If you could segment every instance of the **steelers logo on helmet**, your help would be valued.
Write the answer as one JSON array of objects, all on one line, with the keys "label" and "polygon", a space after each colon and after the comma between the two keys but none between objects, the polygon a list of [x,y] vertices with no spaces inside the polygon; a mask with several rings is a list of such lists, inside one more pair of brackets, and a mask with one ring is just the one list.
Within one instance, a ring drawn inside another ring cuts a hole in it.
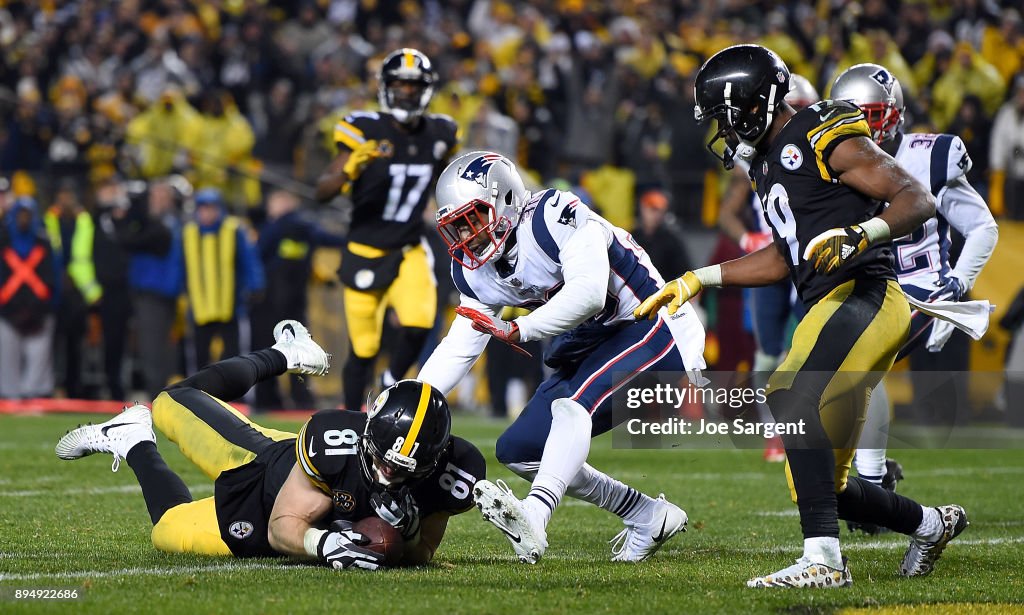
[{"label": "steelers logo on helmet", "polygon": [[365,477],[371,482],[391,488],[417,481],[432,473],[449,446],[451,419],[449,407],[443,395],[428,384],[415,380],[402,380],[382,392],[368,417],[360,446],[361,450],[360,459]]},{"label": "steelers logo on helmet", "polygon": [[783,147],[780,157],[780,161],[783,167],[790,171],[793,171],[799,168],[803,162],[803,155],[799,148],[793,144],[788,144]]},{"label": "steelers logo on helmet", "polygon": [[390,389],[386,389],[380,393],[370,407],[367,413],[369,418],[373,418],[385,404],[388,398]]},{"label": "steelers logo on helmet", "polygon": [[415,124],[425,111],[432,97],[437,78],[429,58],[420,51],[410,48],[402,48],[391,52],[383,61],[378,77],[378,102],[384,110],[390,112],[395,119],[404,124]]}]

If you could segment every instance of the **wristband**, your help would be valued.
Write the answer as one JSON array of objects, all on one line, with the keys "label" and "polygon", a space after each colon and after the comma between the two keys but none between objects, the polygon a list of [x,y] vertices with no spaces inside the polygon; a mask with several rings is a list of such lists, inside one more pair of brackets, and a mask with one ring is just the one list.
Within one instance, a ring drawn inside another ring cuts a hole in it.
[{"label": "wristband", "polygon": [[693,270],[693,273],[705,288],[722,286],[722,274],[721,265],[717,264]]},{"label": "wristband", "polygon": [[860,227],[864,232],[869,244],[873,244],[879,242],[889,241],[891,238],[891,230],[887,222],[878,217],[874,217],[869,220],[859,224]]},{"label": "wristband", "polygon": [[303,544],[305,552],[312,557],[318,557],[319,553],[319,544],[322,538],[328,531],[316,528],[309,528],[304,535]]}]

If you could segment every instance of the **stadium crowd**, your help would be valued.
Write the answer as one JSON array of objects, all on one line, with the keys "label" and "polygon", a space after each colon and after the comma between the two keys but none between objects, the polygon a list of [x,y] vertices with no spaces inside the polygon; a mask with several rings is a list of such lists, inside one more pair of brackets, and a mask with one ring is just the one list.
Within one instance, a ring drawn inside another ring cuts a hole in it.
[{"label": "stadium crowd", "polygon": [[[238,322],[258,322],[276,281],[307,284],[309,260],[298,278],[275,262],[272,227],[294,217],[332,155],[331,129],[347,111],[376,108],[376,67],[383,55],[398,47],[417,47],[431,58],[441,78],[430,109],[454,117],[461,129],[461,148],[497,150],[518,161],[534,183],[570,187],[615,223],[635,230],[667,277],[687,269],[687,234],[716,224],[722,181],[714,158],[702,147],[707,129],[693,120],[693,76],[705,58],[737,42],[756,42],[772,49],[827,97],[830,82],[844,69],[861,62],[882,63],[898,77],[906,93],[908,128],[961,135],[974,162],[969,178],[998,216],[1024,220],[1024,28],[1017,0],[871,0],[667,2],[331,0],[298,3],[251,0],[84,0],[75,2],[6,2],[0,10],[0,171],[5,228],[21,259],[29,259],[42,229],[48,241],[38,244],[57,272],[40,280],[35,302],[0,312],[0,398],[51,396],[123,398],[128,383],[122,361],[126,351],[139,358],[147,392],[157,392],[181,367],[170,352],[144,352],[183,338],[198,340],[189,354],[202,364],[212,335],[222,336],[226,355],[249,343],[247,333],[237,336]],[[223,230],[237,229],[237,248],[246,255],[231,297],[214,300],[176,264],[188,259],[190,236]],[[102,347],[105,381],[92,387],[82,384],[82,351]],[[716,327],[725,355],[740,332],[742,318],[730,317]],[[10,354],[15,336],[42,339],[21,358]],[[0,305],[6,276],[18,278],[18,267],[0,268]],[[182,294],[189,298],[187,335],[181,331]],[[319,208],[308,215],[328,217],[335,211]],[[688,257],[703,263],[710,254],[692,253]],[[272,391],[264,406],[278,404]]]}]

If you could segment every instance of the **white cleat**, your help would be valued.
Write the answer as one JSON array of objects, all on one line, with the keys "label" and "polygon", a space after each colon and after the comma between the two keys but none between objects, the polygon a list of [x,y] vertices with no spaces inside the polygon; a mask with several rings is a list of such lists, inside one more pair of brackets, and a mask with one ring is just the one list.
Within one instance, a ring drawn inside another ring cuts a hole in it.
[{"label": "white cleat", "polygon": [[273,334],[276,343],[271,347],[282,353],[286,358],[288,365],[288,372],[305,375],[322,376],[329,372],[331,355],[327,353],[314,341],[306,328],[299,322],[295,320],[282,320],[274,327]]},{"label": "white cleat", "polygon": [[772,588],[776,587],[789,588],[797,587],[802,588],[829,588],[846,587],[852,585],[852,577],[845,557],[843,557],[843,568],[839,569],[816,563],[802,556],[795,564],[770,575],[754,578],[747,581],[747,586],[753,588]]},{"label": "white cleat", "polygon": [[121,459],[125,459],[132,447],[143,441],[156,442],[152,424],[152,415],[149,408],[141,404],[136,404],[113,418],[101,424],[80,426],[64,435],[58,442],[55,448],[56,455],[61,459],[70,460],[78,459],[96,453],[108,453],[114,456],[112,471],[117,472]]},{"label": "white cleat", "polygon": [[485,480],[479,480],[474,487],[474,499],[485,520],[496,526],[510,541],[520,561],[524,563],[535,564],[543,555],[547,547],[546,534],[544,529],[531,522],[525,508],[520,500],[515,497],[511,490],[503,481],[499,480],[495,483]]},{"label": "white cleat", "polygon": [[687,514],[681,508],[666,500],[664,494],[660,494],[653,504],[649,522],[625,522],[626,527],[610,541],[612,545],[612,561],[635,562],[643,561],[655,554],[662,545],[679,532],[685,532],[688,519]]},{"label": "white cleat", "polygon": [[946,505],[937,507],[943,524],[943,531],[938,540],[925,542],[912,537],[900,567],[900,575],[905,577],[918,576],[925,576],[931,573],[936,562],[949,542],[960,534],[968,527],[969,523],[966,513],[960,505]]}]

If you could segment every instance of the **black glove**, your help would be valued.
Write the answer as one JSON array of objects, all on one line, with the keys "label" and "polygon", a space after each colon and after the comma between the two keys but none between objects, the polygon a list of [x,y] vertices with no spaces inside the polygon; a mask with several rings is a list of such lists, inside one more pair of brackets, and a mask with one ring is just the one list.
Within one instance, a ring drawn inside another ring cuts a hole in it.
[{"label": "black glove", "polygon": [[415,542],[419,540],[420,526],[420,520],[419,509],[408,488],[403,488],[395,493],[388,491],[370,494],[370,503],[377,516],[391,525],[399,531],[406,542]]},{"label": "black glove", "polygon": [[362,547],[369,542],[368,538],[352,529],[352,522],[344,520],[337,520],[332,523],[328,531],[321,537],[317,549],[317,554],[327,565],[337,569],[360,568],[368,570],[377,570],[383,565],[384,555]]},{"label": "black glove", "polygon": [[936,289],[928,298],[929,301],[937,300],[960,301],[966,293],[966,288],[964,283],[957,277],[953,275],[948,275],[945,277],[941,278],[935,282]]}]

